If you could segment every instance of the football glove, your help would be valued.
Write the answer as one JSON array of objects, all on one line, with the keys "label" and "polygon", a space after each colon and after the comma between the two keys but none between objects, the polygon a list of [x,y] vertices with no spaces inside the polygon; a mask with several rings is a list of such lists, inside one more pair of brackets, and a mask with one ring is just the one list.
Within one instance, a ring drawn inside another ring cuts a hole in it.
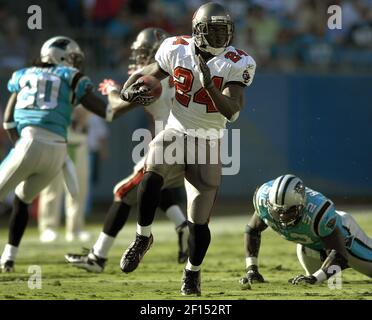
[{"label": "football glove", "polygon": [[317,278],[316,277],[312,275],[308,276],[303,275],[299,275],[294,278],[289,279],[288,282],[295,285],[302,284],[314,284],[317,282]]},{"label": "football glove", "polygon": [[138,80],[127,88],[123,88],[121,92],[120,93],[120,98],[125,101],[130,102],[136,102],[138,103],[146,106],[154,102],[155,98],[154,96],[147,96],[146,93],[150,91],[150,89],[142,85],[145,83],[141,80]]},{"label": "football glove", "polygon": [[111,93],[113,91],[115,91],[119,92],[120,91],[120,87],[119,86],[114,80],[110,79],[104,79],[99,85],[98,91],[100,91],[102,95],[107,95]]},{"label": "football glove", "polygon": [[201,55],[200,54],[198,55],[199,61],[199,68],[200,72],[199,76],[201,84],[202,84],[203,88],[211,88],[213,85],[211,77],[210,69],[209,68]]},{"label": "football glove", "polygon": [[258,270],[257,266],[253,265],[249,267],[248,267],[247,271],[246,276],[240,279],[240,283],[242,284],[246,282],[247,282],[250,284],[255,283],[253,282],[261,283],[265,282],[264,278],[263,277],[258,271]]}]

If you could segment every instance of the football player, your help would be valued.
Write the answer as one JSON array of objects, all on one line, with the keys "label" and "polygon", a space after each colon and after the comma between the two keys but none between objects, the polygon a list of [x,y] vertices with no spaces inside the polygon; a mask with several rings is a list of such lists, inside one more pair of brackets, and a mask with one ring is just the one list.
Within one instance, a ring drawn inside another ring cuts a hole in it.
[{"label": "football player", "polygon": [[[102,272],[107,260],[108,253],[118,233],[122,229],[126,222],[132,206],[137,203],[137,192],[138,186],[144,175],[144,159],[139,162],[135,166],[132,174],[128,177],[120,181],[114,188],[114,200],[106,216],[103,229],[89,253],[81,254],[66,254],[65,259],[74,266],[93,272]],[[171,178],[166,188],[161,191],[161,199],[159,206],[174,223],[178,236],[178,263],[184,263],[188,257],[187,250],[188,228],[186,219],[176,200],[175,188],[183,185],[183,175],[179,173]],[[140,32],[131,47],[132,50],[129,67],[129,74],[130,74],[155,61],[155,54],[160,45],[167,35],[164,30],[157,28],[146,28]],[[159,99],[144,107],[146,111],[150,114],[154,121],[161,122],[159,126],[154,127],[162,127],[166,124],[174,95],[174,88],[173,83],[170,78],[165,78],[162,82],[162,93]],[[100,86],[102,93],[107,94],[111,105],[115,106],[124,102],[119,97],[119,91],[113,80],[105,80]]]},{"label": "football player", "polygon": [[240,281],[241,285],[254,282],[264,282],[263,276],[259,273],[257,260],[261,239],[261,233],[269,226],[287,240],[297,243],[297,257],[306,274],[297,276],[289,280],[294,285],[303,283],[312,284],[322,283],[337,272],[347,268],[351,268],[372,278],[372,239],[367,236],[350,214],[341,211],[337,211],[332,201],[320,193],[304,186],[303,182],[296,176],[288,174],[279,177],[262,185],[256,192],[253,199],[255,213],[246,227],[245,236],[246,263],[247,273]]},{"label": "football player", "polygon": [[10,221],[8,242],[5,247],[0,260],[0,269],[5,272],[12,271],[19,245],[28,221],[28,206],[43,188],[45,188],[62,169],[70,191],[76,195],[77,191],[76,182],[76,177],[70,169],[71,163],[68,159],[66,141],[67,128],[70,124],[73,106],[81,103],[84,107],[102,117],[106,117],[106,103],[92,93],[93,86],[90,79],[82,74],[78,69],[84,59],[84,55],[77,43],[68,37],[58,36],[50,39],[43,44],[40,56],[41,60],[32,67],[21,69],[13,73],[8,83],[8,89],[11,93],[5,112],[3,126],[12,141],[15,145],[1,165],[0,170],[0,202],[11,191],[15,189],[15,196]]},{"label": "football player", "polygon": [[[135,239],[123,254],[120,264],[122,271],[126,273],[134,271],[153,242],[151,227],[154,218],[155,210],[159,203],[162,188],[169,183],[169,179],[176,173],[181,173],[185,178],[188,206],[187,216],[190,234],[189,239],[189,258],[185,268],[181,290],[182,295],[201,295],[200,278],[201,265],[210,243],[210,231],[208,226],[221,178],[221,163],[219,155],[221,131],[226,126],[226,122],[236,120],[243,106],[242,101],[244,90],[252,82],[256,65],[252,57],[245,52],[231,46],[234,28],[232,19],[224,7],[216,3],[210,2],[201,6],[195,13],[192,20],[192,36],[179,36],[167,38],[160,47],[155,56],[156,61],[133,74],[124,85],[121,96],[124,101],[133,101],[142,95],[137,80],[143,75],[149,74],[161,80],[171,75],[175,82],[175,98],[166,127],[152,140],[146,160],[145,173],[138,190],[139,212]],[[167,160],[167,147],[172,146],[175,152],[184,151],[176,156],[183,161],[173,163]]]}]

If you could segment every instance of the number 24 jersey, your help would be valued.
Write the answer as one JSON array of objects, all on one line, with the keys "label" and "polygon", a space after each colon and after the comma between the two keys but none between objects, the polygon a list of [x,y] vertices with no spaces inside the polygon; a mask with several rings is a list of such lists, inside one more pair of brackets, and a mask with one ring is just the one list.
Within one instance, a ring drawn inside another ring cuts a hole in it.
[{"label": "number 24 jersey", "polygon": [[[172,37],[165,39],[157,52],[155,58],[161,68],[172,76],[173,76],[175,85],[175,97],[174,104],[169,117],[167,126],[185,132],[189,129],[204,129],[195,134],[196,136],[214,138],[219,138],[219,134],[206,136],[204,130],[214,129],[219,130],[225,128],[227,119],[218,111],[204,88],[203,88],[199,79],[198,57],[196,56],[193,38],[185,36],[180,37]],[[222,91],[226,85],[231,82],[239,83],[248,86],[252,83],[255,71],[256,64],[252,57],[243,51],[230,46],[220,55],[214,57],[207,62],[215,86]]]}]

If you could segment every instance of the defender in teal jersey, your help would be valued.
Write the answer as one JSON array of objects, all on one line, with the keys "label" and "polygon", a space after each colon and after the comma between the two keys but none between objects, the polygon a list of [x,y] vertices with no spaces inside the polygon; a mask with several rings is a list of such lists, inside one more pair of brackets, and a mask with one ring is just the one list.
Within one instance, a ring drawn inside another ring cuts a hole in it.
[{"label": "defender in teal jersey", "polygon": [[[11,93],[4,115],[4,127],[15,146],[0,166],[0,202],[4,199],[7,194],[15,189],[15,197],[10,222],[8,243],[5,247],[0,260],[0,271],[12,271],[18,247],[27,224],[28,216],[28,206],[38,194],[62,170],[68,174],[69,163],[66,150],[66,132],[71,120],[71,113],[74,106],[80,103],[86,108],[102,117],[106,117],[106,103],[93,94],[91,81],[78,70],[85,56],[76,42],[70,38],[58,36],[48,40],[41,48],[40,62],[29,68],[25,68],[14,72],[8,84],[8,89]],[[73,176],[66,174],[67,181],[74,182]],[[70,183],[70,190],[74,189],[75,183]]]},{"label": "defender in teal jersey", "polygon": [[248,283],[257,282],[264,282],[263,276],[259,273],[257,260],[261,239],[261,232],[269,226],[287,240],[297,243],[297,256],[306,273],[289,280],[293,284],[306,283],[313,284],[322,282],[339,271],[350,267],[372,278],[372,240],[363,231],[350,214],[336,210],[333,202],[320,193],[304,186],[302,181],[296,176],[287,174],[279,177],[262,185],[256,192],[253,199],[255,213],[246,227],[245,236],[245,242],[247,274],[239,281],[243,286]]}]

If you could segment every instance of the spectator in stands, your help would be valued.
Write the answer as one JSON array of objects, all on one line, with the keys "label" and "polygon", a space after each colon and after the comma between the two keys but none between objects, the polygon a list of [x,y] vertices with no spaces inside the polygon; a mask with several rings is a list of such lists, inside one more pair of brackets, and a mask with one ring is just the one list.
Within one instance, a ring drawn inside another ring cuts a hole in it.
[{"label": "spectator in stands", "polygon": [[256,5],[249,10],[247,19],[248,23],[248,32],[252,38],[250,39],[255,47],[258,58],[261,64],[267,63],[270,58],[270,50],[275,41],[280,28],[279,22],[268,14],[263,7]]},{"label": "spectator in stands", "polygon": [[0,4],[0,18],[1,24],[0,31],[1,29],[0,38],[0,70],[10,71],[9,72],[22,67],[26,64],[27,58],[26,54],[28,49],[27,43],[25,39],[20,32],[18,19],[14,16],[11,16],[6,8]]}]

